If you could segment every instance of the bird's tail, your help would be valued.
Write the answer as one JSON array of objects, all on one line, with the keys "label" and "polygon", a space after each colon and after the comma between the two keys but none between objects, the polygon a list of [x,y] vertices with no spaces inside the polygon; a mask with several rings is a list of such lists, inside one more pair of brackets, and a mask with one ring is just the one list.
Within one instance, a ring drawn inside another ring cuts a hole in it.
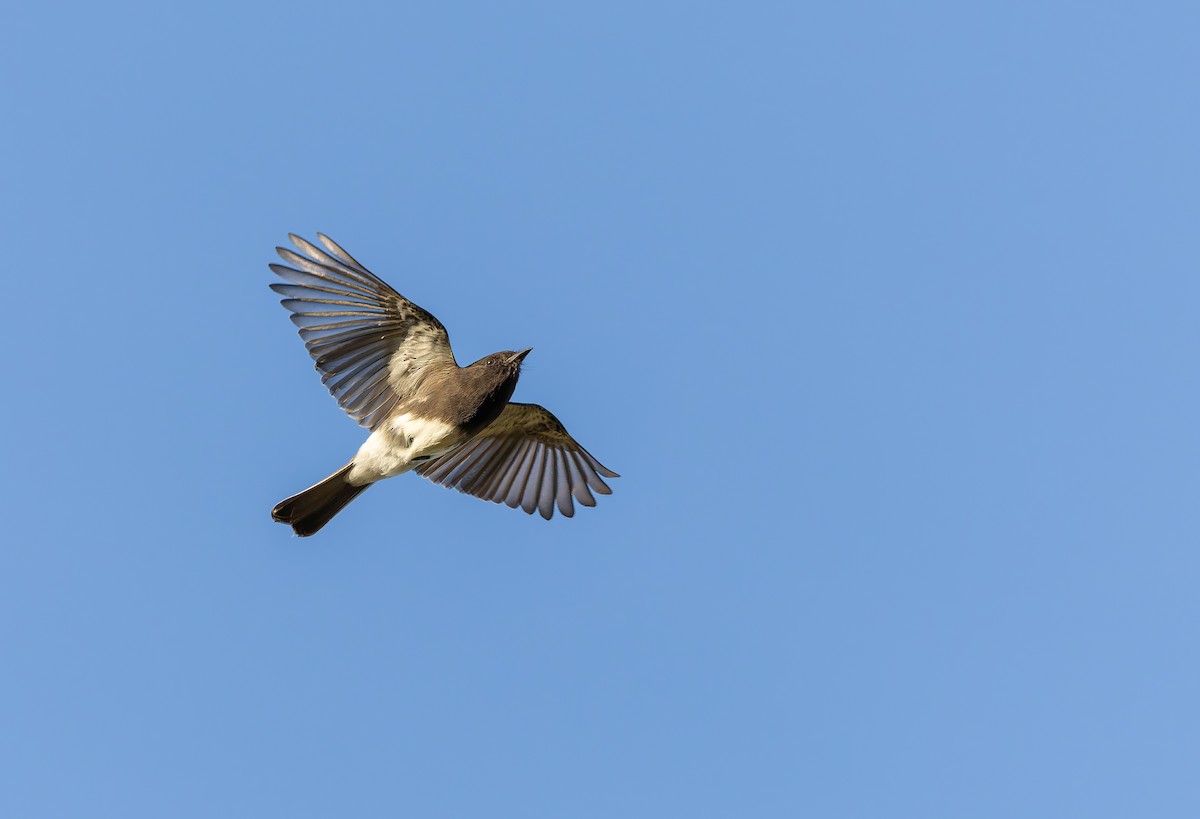
[{"label": "bird's tail", "polygon": [[353,486],[345,480],[352,466],[352,462],[327,478],[307,489],[280,502],[272,511],[272,517],[275,521],[290,524],[297,535],[303,537],[316,533],[343,508],[370,485]]}]

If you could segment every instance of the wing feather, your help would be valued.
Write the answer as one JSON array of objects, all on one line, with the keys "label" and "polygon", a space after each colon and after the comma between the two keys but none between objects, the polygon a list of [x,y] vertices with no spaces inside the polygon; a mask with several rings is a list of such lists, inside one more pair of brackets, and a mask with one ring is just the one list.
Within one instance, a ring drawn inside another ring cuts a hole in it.
[{"label": "wing feather", "polygon": [[398,402],[414,394],[431,367],[455,365],[447,332],[436,318],[391,288],[325,235],[317,234],[324,249],[290,233],[289,237],[300,253],[281,247],[276,250],[288,265],[270,264],[270,269],[286,282],[271,285],[289,311],[325,385],[344,410],[361,425],[373,430],[389,416]]},{"label": "wing feather", "polygon": [[564,451],[555,451],[555,459],[557,495],[556,499],[559,510],[566,517],[573,517],[574,509],[566,465],[570,455]]},{"label": "wing feather", "polygon": [[576,453],[568,453],[567,463],[571,490],[576,500],[583,505],[589,507],[595,506],[596,502],[589,489],[583,469],[580,464]]},{"label": "wing feather", "polygon": [[522,504],[525,488],[539,448],[531,444],[524,452],[514,480],[504,501],[511,508],[516,508]]},{"label": "wing feather", "polygon": [[510,456],[506,458],[502,472],[502,477],[495,487],[490,489],[487,498],[497,503],[504,503],[519,471],[519,465],[522,461],[527,450],[535,445],[531,439],[518,439],[517,445]]},{"label": "wing feather", "polygon": [[432,481],[485,500],[521,508],[527,513],[539,512],[547,520],[553,516],[555,508],[566,517],[573,517],[575,500],[583,506],[595,506],[593,493],[612,494],[600,476],[619,477],[578,444],[551,413],[538,405],[509,403],[494,422],[473,438],[452,452],[417,467],[416,472]]}]

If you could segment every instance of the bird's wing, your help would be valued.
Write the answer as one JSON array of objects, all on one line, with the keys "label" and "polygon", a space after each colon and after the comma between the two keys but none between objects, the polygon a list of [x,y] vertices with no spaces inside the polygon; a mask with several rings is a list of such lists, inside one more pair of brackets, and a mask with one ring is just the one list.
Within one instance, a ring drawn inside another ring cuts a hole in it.
[{"label": "bird's wing", "polygon": [[390,414],[396,403],[412,394],[424,376],[423,369],[433,363],[455,363],[446,329],[435,317],[392,289],[325,235],[317,233],[324,250],[291,233],[289,237],[304,256],[282,246],[275,249],[290,266],[271,263],[270,268],[288,283],[274,283],[270,287],[284,298],[281,303],[288,309],[327,388],[344,410],[362,426],[373,429]]},{"label": "bird's wing", "polygon": [[542,406],[509,402],[494,422],[462,446],[448,454],[420,465],[415,471],[434,482],[495,503],[503,502],[514,509],[519,505],[530,515],[536,508],[546,520],[552,518],[556,501],[561,514],[570,518],[574,513],[573,498],[585,506],[595,506],[593,492],[611,495],[611,490],[600,477],[620,477],[605,467],[573,439],[558,420]]}]

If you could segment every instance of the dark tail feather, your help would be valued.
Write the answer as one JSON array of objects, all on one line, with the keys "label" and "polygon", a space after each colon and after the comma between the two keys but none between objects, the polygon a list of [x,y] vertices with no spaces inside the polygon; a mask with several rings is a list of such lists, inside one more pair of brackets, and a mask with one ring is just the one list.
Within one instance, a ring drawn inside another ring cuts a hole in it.
[{"label": "dark tail feather", "polygon": [[343,508],[370,485],[354,486],[347,482],[346,478],[352,466],[352,462],[324,480],[305,490],[280,502],[272,511],[274,521],[290,524],[297,535],[303,537],[316,533]]}]

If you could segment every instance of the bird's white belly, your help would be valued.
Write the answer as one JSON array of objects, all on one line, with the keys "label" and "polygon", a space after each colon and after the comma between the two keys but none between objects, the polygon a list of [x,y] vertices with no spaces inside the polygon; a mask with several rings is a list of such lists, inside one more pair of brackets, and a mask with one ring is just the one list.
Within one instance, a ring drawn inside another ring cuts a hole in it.
[{"label": "bird's white belly", "polygon": [[374,431],[360,448],[354,459],[352,468],[347,477],[352,485],[361,485],[404,473],[416,466],[415,459],[437,457],[449,451],[461,442],[462,435],[456,426],[429,418],[403,414],[391,419]]}]

